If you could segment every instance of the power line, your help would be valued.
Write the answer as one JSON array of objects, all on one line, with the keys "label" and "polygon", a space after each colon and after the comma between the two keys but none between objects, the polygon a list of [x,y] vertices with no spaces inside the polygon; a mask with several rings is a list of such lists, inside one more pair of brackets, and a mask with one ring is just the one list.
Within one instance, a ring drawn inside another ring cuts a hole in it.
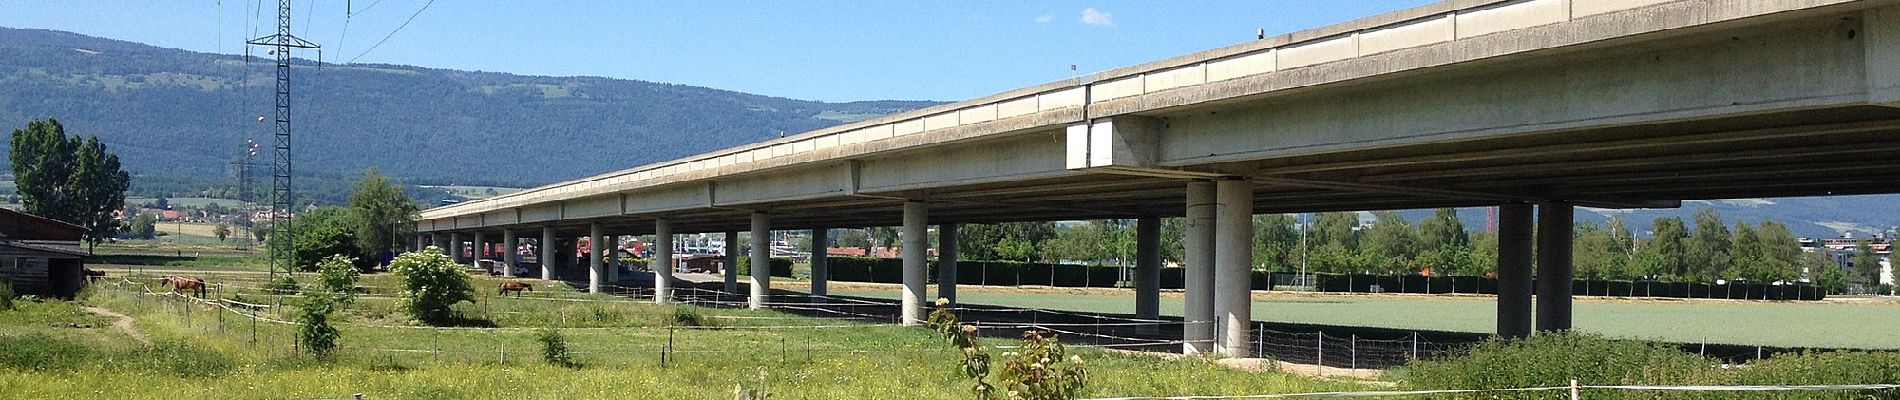
[{"label": "power line", "polygon": [[418,16],[432,5],[434,0],[429,0],[425,5],[394,30],[362,53],[348,61],[347,63],[353,63],[377,48],[391,38],[395,34],[404,28],[414,20]]}]

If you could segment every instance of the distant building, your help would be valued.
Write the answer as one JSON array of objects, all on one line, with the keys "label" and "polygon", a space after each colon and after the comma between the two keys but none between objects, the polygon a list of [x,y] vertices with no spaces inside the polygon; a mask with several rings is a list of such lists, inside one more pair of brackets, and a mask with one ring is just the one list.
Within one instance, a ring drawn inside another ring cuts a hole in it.
[{"label": "distant building", "polygon": [[87,254],[80,246],[85,229],[80,226],[6,209],[0,209],[0,279],[9,282],[18,294],[71,299],[86,283],[83,259]]}]

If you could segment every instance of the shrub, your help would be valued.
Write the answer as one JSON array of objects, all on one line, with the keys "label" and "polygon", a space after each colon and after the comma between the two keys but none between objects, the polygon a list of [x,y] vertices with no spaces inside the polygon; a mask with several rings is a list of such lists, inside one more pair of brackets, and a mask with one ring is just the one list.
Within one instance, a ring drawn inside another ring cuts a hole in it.
[{"label": "shrub", "polygon": [[1519,340],[1493,339],[1477,344],[1466,357],[1437,361],[1419,361],[1410,366],[1410,385],[1420,389],[1490,389],[1557,386],[1566,384],[1573,378],[1590,385],[1677,385],[1705,383],[1715,361],[1659,344],[1639,341],[1610,339],[1594,334],[1568,333],[1545,333]]},{"label": "shrub", "polygon": [[438,325],[452,324],[460,317],[451,307],[458,302],[474,302],[474,292],[461,266],[450,259],[439,248],[431,247],[397,256],[391,263],[389,269],[400,277],[402,287],[398,304],[412,318],[425,324]]},{"label": "shrub", "polygon": [[360,272],[355,268],[355,259],[342,255],[331,255],[318,263],[318,284],[321,291],[329,292],[340,305],[347,305],[352,303],[355,297],[355,285],[360,276]]},{"label": "shrub", "polygon": [[705,318],[700,313],[684,308],[674,308],[673,317],[669,324],[672,326],[705,326]]},{"label": "shrub", "polygon": [[[340,332],[328,323],[327,320],[340,296],[334,293],[322,292],[306,294],[304,303],[300,309],[297,318],[299,325],[299,334],[298,339],[304,350],[318,359],[328,359],[335,348],[337,339],[340,338]],[[354,268],[345,263],[345,267],[354,270]]]},{"label": "shrub", "polygon": [[936,301],[937,308],[929,314],[927,322],[938,334],[960,350],[959,373],[976,381],[972,388],[977,399],[995,398],[1037,400],[1077,399],[1086,382],[1083,360],[1078,356],[1065,357],[1065,349],[1054,336],[1045,336],[1039,331],[1026,331],[1020,352],[1005,352],[1002,370],[997,375],[1003,393],[986,381],[991,372],[991,357],[978,340],[976,325],[959,324],[955,315],[946,308],[948,301],[941,298]]},{"label": "shrub", "polygon": [[572,355],[565,342],[564,338],[559,331],[552,329],[543,329],[538,332],[536,338],[542,345],[542,356],[544,361],[549,364],[566,368],[578,369],[582,366],[573,359]]},{"label": "shrub", "polygon": [[[789,258],[781,258],[775,257],[770,259],[770,269],[769,273],[771,276],[791,278],[793,274],[792,269],[793,261]],[[750,261],[749,256],[740,257],[738,271],[741,276],[751,276]]]}]

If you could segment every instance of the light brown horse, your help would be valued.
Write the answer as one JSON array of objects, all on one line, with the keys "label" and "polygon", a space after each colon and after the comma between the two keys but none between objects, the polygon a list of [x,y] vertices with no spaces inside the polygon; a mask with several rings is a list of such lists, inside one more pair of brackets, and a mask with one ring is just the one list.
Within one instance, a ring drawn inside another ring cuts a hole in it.
[{"label": "light brown horse", "polygon": [[189,290],[198,297],[203,298],[206,293],[206,284],[204,280],[195,277],[177,276],[164,276],[160,278],[160,283],[169,286],[174,293]]},{"label": "light brown horse", "polygon": [[504,295],[509,292],[514,292],[519,298],[523,291],[533,292],[533,288],[530,284],[518,282],[504,282],[499,284],[498,295]]}]

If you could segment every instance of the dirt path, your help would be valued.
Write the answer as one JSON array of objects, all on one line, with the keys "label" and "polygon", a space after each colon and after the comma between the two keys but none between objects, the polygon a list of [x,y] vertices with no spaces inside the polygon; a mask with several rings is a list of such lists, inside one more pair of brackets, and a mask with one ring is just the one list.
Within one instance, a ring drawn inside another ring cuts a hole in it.
[{"label": "dirt path", "polygon": [[146,334],[136,328],[134,324],[136,320],[129,316],[107,309],[98,307],[87,306],[83,307],[84,311],[92,314],[118,319],[112,325],[114,329],[118,330],[126,334],[143,345],[148,346],[153,344]]}]

